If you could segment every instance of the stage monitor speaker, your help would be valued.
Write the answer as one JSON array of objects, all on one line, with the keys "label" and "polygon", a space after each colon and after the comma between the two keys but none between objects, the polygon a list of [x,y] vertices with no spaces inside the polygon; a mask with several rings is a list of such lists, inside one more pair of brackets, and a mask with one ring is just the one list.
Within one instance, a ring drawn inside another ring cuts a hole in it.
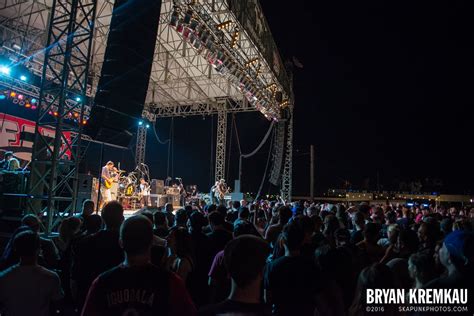
[{"label": "stage monitor speaker", "polygon": [[[78,179],[79,183],[78,184],[78,189],[76,203],[76,213],[78,213],[82,211],[82,205],[84,201],[88,199],[92,199],[92,194],[93,178],[91,175],[83,174],[79,174]],[[95,204],[97,202],[93,200]]]},{"label": "stage monitor speaker", "polygon": [[138,121],[141,117],[147,93],[157,37],[161,5],[161,0],[116,0],[114,4],[107,43],[97,91],[89,120],[85,128],[85,132],[96,140],[127,147],[138,125]]},{"label": "stage monitor speaker", "polygon": [[151,188],[151,194],[164,194],[164,181],[162,180],[152,179],[151,181],[151,185],[150,190]]}]

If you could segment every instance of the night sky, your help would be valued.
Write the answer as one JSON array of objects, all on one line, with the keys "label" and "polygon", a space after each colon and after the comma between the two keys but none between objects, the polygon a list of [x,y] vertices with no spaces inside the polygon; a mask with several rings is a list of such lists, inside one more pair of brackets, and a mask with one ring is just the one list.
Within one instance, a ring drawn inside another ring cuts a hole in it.
[{"label": "night sky", "polygon": [[[387,189],[393,187],[397,181],[437,177],[443,180],[445,192],[461,193],[474,190],[474,173],[471,161],[473,142],[473,101],[474,25],[469,1],[420,2],[416,1],[310,1],[294,0],[290,2],[260,0],[283,60],[295,57],[304,65],[304,69],[295,69],[295,143],[293,185],[293,195],[309,194],[309,145],[314,143],[316,150],[316,190],[322,193],[329,188],[342,187],[344,181],[349,181],[355,189],[368,185],[374,189],[378,173],[380,185]],[[213,180],[216,117],[194,117],[174,119],[173,168],[167,168],[168,145],[159,144],[152,133],[148,134],[147,160],[154,178],[164,179],[168,174],[183,178],[185,184],[198,183],[200,191],[207,191]],[[244,113],[235,116],[243,153],[250,152],[260,143],[270,123],[259,113]],[[243,168],[243,191],[257,191],[263,175],[269,148],[268,143],[257,155],[245,161]],[[229,166],[227,178],[232,187],[238,172],[238,151],[235,133],[231,134],[232,117],[229,116],[228,149]],[[171,119],[160,119],[157,123],[157,133],[162,140],[169,139]],[[122,161],[133,161],[133,150],[122,155]],[[112,151],[106,151],[106,159],[119,159]],[[267,182],[263,188],[263,193],[275,191]]]},{"label": "night sky", "polygon": [[328,186],[341,187],[343,179],[350,181],[354,187],[360,186],[368,178],[373,186],[378,172],[381,184],[388,186],[398,179],[438,177],[444,181],[446,191],[461,192],[474,189],[472,158],[473,136],[474,26],[470,1],[309,1],[295,0],[290,3],[260,0],[276,41],[285,59],[295,55],[305,66],[295,72],[295,144],[298,150],[295,155],[294,193],[308,193],[308,146],[313,143],[316,148],[316,185],[318,190],[326,190]]}]

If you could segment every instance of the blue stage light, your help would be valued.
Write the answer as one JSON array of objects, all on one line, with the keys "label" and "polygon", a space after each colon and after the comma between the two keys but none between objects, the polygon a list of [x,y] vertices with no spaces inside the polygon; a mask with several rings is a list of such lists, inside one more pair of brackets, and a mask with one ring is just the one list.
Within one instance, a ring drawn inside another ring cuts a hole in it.
[{"label": "blue stage light", "polygon": [[147,129],[151,127],[150,126],[149,124],[146,124],[146,127]]},{"label": "blue stage light", "polygon": [[24,75],[21,75],[20,78],[21,81],[26,81],[27,79],[28,78]]},{"label": "blue stage light", "polygon": [[11,68],[8,67],[4,65],[0,66],[0,73],[1,73],[5,75],[10,75],[11,71]]},{"label": "blue stage light", "polygon": [[143,124],[143,121],[139,121],[138,124],[140,126],[144,125]]},{"label": "blue stage light", "polygon": [[81,100],[81,98],[80,97],[76,97],[75,101],[76,99],[76,102],[80,102]]},{"label": "blue stage light", "polygon": [[6,96],[2,94],[0,96],[0,100],[2,100],[6,99]]}]

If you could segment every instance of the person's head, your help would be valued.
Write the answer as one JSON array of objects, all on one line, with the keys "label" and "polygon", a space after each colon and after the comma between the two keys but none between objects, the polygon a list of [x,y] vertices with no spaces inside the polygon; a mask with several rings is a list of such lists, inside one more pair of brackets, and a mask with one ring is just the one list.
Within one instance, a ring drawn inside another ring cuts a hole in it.
[{"label": "person's head", "polygon": [[393,258],[385,264],[389,267],[393,274],[395,278],[395,283],[397,288],[410,289],[413,283],[410,277],[408,269],[408,260],[407,260],[403,258]]},{"label": "person's head", "polygon": [[98,214],[94,214],[85,218],[84,222],[84,226],[88,234],[89,234],[97,232],[101,229],[102,225],[102,219]]},{"label": "person's head", "polygon": [[418,246],[418,239],[416,233],[414,231],[406,229],[401,229],[398,236],[397,244],[397,248],[406,253],[413,253],[417,250]]},{"label": "person's head", "polygon": [[286,206],[282,206],[278,208],[278,212],[279,220],[280,224],[283,225],[287,224],[290,219],[293,215],[293,214],[290,208]]},{"label": "person's head", "polygon": [[155,226],[168,226],[166,214],[165,213],[161,211],[158,211],[153,214],[154,222]]},{"label": "person's head", "polygon": [[349,244],[350,240],[350,233],[347,229],[343,228],[338,228],[334,233],[334,237],[336,244],[337,247],[341,247],[346,245]]},{"label": "person's head", "polygon": [[181,258],[184,257],[191,257],[193,252],[192,243],[191,237],[186,228],[182,227],[175,227],[170,230],[169,234],[166,238],[169,249],[170,248],[175,252],[177,256]]},{"label": "person's head", "polygon": [[395,224],[397,219],[397,215],[396,212],[391,210],[392,211],[388,211],[385,215],[385,221],[387,225]]},{"label": "person's head", "polygon": [[40,229],[40,221],[38,217],[36,215],[32,214],[27,214],[22,218],[21,223],[24,226],[28,226],[33,232],[38,233]]},{"label": "person's head", "polygon": [[390,243],[395,245],[398,239],[398,235],[400,231],[399,226],[396,224],[392,224],[388,226],[387,231],[387,237]]},{"label": "person's head", "polygon": [[418,252],[413,254],[409,257],[408,266],[409,273],[411,278],[422,285],[426,284],[428,282],[433,279],[436,275],[435,270],[435,264],[434,257],[428,252]]},{"label": "person's head", "polygon": [[366,306],[367,298],[366,299],[367,289],[391,289],[395,288],[395,283],[392,271],[390,269],[386,264],[376,263],[372,265],[365,268],[360,272],[357,283],[356,292],[353,303],[351,307],[351,310],[357,309],[361,306]]},{"label": "person's head", "polygon": [[117,201],[112,201],[110,202],[109,202],[103,207],[101,215],[104,222],[107,230],[119,230],[121,225],[124,220],[123,212],[124,212],[122,205]]},{"label": "person's head", "polygon": [[227,209],[224,205],[220,205],[216,207],[215,211],[219,212],[220,214],[224,216],[224,219],[227,215]]},{"label": "person's head", "polygon": [[215,229],[220,228],[224,225],[225,219],[225,217],[220,213],[216,211],[211,213],[208,216],[209,223],[212,230],[217,230]]},{"label": "person's head", "polygon": [[152,212],[147,210],[141,212],[139,213],[149,219],[152,224],[154,223],[154,217]]},{"label": "person's head", "polygon": [[429,242],[434,243],[436,240],[438,234],[437,227],[434,223],[432,223],[422,222],[418,230],[418,237],[420,242],[425,243]]},{"label": "person's head", "polygon": [[373,223],[367,223],[364,230],[364,238],[367,242],[372,243],[377,243],[379,234],[379,229],[377,224]]},{"label": "person's head", "polygon": [[106,166],[109,170],[113,170],[114,164],[112,161],[108,161],[106,164]]},{"label": "person's head", "polygon": [[439,259],[441,264],[449,271],[460,271],[464,269],[469,263],[472,264],[473,263],[468,260],[472,260],[473,244],[473,234],[460,230],[456,230],[446,236],[440,249],[439,254]]},{"label": "person's head", "polygon": [[236,210],[238,210],[241,206],[240,201],[233,201],[232,204],[232,208]]},{"label": "person's head", "polygon": [[240,207],[238,210],[238,217],[239,219],[248,220],[250,216],[250,212],[248,208],[246,207]]},{"label": "person's head", "polygon": [[201,212],[197,211],[193,211],[189,217],[187,224],[187,225],[191,232],[202,232],[203,227],[207,225],[208,223],[207,219],[205,217]]},{"label": "person's head", "polygon": [[140,178],[140,184],[145,184],[146,182],[144,178]]},{"label": "person's head", "polygon": [[172,213],[173,211],[173,207],[172,203],[166,203],[165,206],[165,212],[168,213]]},{"label": "person's head", "polygon": [[332,238],[333,238],[334,233],[339,227],[340,229],[340,224],[336,216],[332,214],[328,214],[324,219],[324,235],[329,237]]},{"label": "person's head", "polygon": [[58,229],[59,233],[59,236],[62,241],[66,243],[69,243],[72,239],[80,230],[81,224],[81,220],[77,217],[72,216],[74,217],[69,217],[63,220],[60,225]]},{"label": "person's head", "polygon": [[365,216],[363,212],[359,211],[358,211],[354,214],[353,218],[353,222],[354,226],[356,226],[359,230],[363,230],[365,226]]},{"label": "person's head", "polygon": [[268,245],[265,241],[258,237],[250,235],[242,235],[228,242],[224,250],[224,262],[229,272],[234,286],[241,288],[245,288],[254,284],[260,284],[263,277],[263,273],[269,251],[270,250]]},{"label": "person's head", "polygon": [[153,238],[153,230],[152,225],[148,218],[142,215],[134,215],[123,222],[120,229],[120,244],[126,254],[128,258],[143,255],[149,255],[152,244]]},{"label": "person's head", "polygon": [[235,238],[242,235],[253,235],[255,234],[255,230],[252,224],[247,221],[238,221],[234,226],[233,233],[233,237]]},{"label": "person's head", "polygon": [[93,201],[89,199],[87,199],[83,201],[82,205],[82,209],[81,213],[84,218],[91,215],[94,211],[95,205]]},{"label": "person's head", "polygon": [[175,226],[186,227],[186,225],[188,218],[188,214],[186,210],[184,209],[180,209],[176,212],[175,221]]},{"label": "person's head", "polygon": [[40,242],[39,235],[32,231],[27,230],[22,232],[15,236],[13,244],[14,248],[15,254],[19,256],[22,260],[26,258],[31,259],[35,259],[39,252],[40,246]]},{"label": "person's head", "polygon": [[453,230],[453,222],[451,218],[446,218],[441,221],[440,226],[441,231],[445,237],[447,235]]},{"label": "person's head", "polygon": [[241,201],[240,199],[240,203],[241,207],[248,207],[248,202],[246,200],[242,199]]},{"label": "person's head", "polygon": [[305,240],[305,234],[304,230],[302,226],[299,222],[295,221],[289,221],[284,227],[282,233],[282,241],[286,251],[291,252],[300,250]]}]

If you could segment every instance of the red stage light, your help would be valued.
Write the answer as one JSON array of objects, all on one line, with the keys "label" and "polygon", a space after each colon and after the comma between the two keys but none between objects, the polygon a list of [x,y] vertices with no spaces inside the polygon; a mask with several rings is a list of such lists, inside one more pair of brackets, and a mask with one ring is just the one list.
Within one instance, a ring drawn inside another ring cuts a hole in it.
[{"label": "red stage light", "polygon": [[37,108],[37,106],[33,105],[32,105],[31,109],[34,110],[38,109]]}]

